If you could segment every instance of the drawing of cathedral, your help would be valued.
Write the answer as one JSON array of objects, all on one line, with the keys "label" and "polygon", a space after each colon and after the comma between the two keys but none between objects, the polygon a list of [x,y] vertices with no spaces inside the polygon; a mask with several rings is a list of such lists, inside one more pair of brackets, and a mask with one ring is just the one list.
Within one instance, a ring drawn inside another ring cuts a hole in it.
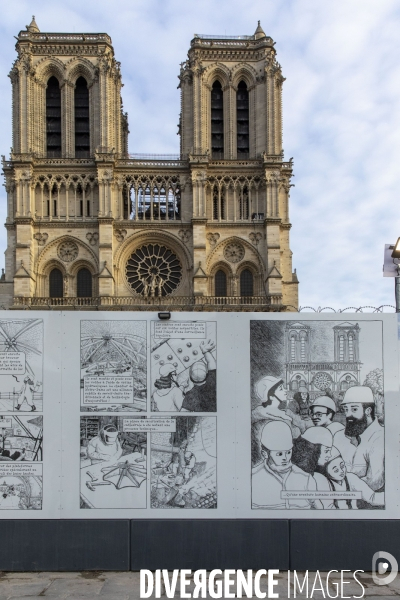
[{"label": "drawing of cathedral", "polygon": [[162,305],[178,310],[197,308],[211,310],[295,310],[298,305],[298,279],[292,268],[292,253],[289,246],[289,195],[293,160],[284,160],[282,144],[282,74],[273,41],[259,25],[253,35],[231,37],[195,35],[179,72],[181,109],[179,122],[180,156],[144,155],[128,153],[128,118],[122,107],[121,64],[115,59],[111,38],[106,33],[42,33],[34,19],[17,37],[17,56],[10,73],[12,88],[13,139],[10,159],[3,157],[8,213],[6,224],[8,239],[4,272],[0,284],[0,305],[9,308],[41,308],[156,309]]},{"label": "drawing of cathedral", "polygon": [[328,325],[331,331],[325,331],[326,327],[325,323],[311,322],[287,322],[285,334],[286,358],[286,385],[290,399],[298,391],[301,384],[306,387],[311,400],[326,394],[338,397],[343,394],[349,387],[360,384],[360,377],[361,363],[359,355],[359,340],[360,328],[358,323],[344,323],[333,326]]}]

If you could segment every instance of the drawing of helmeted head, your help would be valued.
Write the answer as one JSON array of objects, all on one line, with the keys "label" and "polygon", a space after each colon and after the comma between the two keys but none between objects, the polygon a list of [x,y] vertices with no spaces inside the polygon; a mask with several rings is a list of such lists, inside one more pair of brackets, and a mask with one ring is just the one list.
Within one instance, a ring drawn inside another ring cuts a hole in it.
[{"label": "drawing of helmeted head", "polygon": [[173,378],[176,373],[176,367],[171,363],[167,363],[159,367],[159,373],[160,377],[155,381],[154,386],[158,389],[167,389],[172,387]]},{"label": "drawing of helmeted head", "polygon": [[100,436],[104,444],[108,445],[112,445],[116,443],[118,436],[118,430],[115,426],[110,424],[111,425],[107,425],[100,431]]},{"label": "drawing of helmeted head", "polygon": [[320,472],[320,469],[324,466],[331,456],[331,451],[333,443],[333,438],[331,432],[324,427],[309,427],[294,443],[292,462],[306,472],[312,474],[316,471]]},{"label": "drawing of helmeted head", "polygon": [[309,400],[309,395],[307,387],[303,380],[301,381],[299,385],[298,390],[294,396],[294,397],[297,401],[305,403]]},{"label": "drawing of helmeted head", "polygon": [[311,418],[314,426],[326,427],[332,423],[333,418],[336,413],[336,405],[333,399],[327,396],[321,396],[316,399],[313,403],[310,408],[311,414]]},{"label": "drawing of helmeted head", "polygon": [[331,457],[324,467],[322,472],[327,478],[336,482],[341,483],[345,477],[347,472],[345,463],[339,451],[336,447],[332,447]]},{"label": "drawing of helmeted head", "polygon": [[372,390],[367,386],[352,386],[347,390],[341,403],[346,417],[345,435],[349,437],[358,436],[362,434],[365,430],[375,419],[375,405]]},{"label": "drawing of helmeted head", "polygon": [[189,376],[194,385],[199,385],[203,384],[206,380],[208,372],[207,367],[203,361],[197,361],[190,366],[189,372]]},{"label": "drawing of helmeted head", "polygon": [[261,433],[260,444],[261,442],[261,453],[263,457],[274,470],[286,470],[291,467],[291,462],[293,443],[291,431],[290,427],[285,423],[278,421],[269,421],[264,427]]},{"label": "drawing of helmeted head", "polygon": [[270,405],[276,406],[281,410],[285,410],[287,406],[287,393],[284,388],[282,379],[270,376],[265,376],[255,384],[255,390],[257,395],[260,400],[263,407]]}]

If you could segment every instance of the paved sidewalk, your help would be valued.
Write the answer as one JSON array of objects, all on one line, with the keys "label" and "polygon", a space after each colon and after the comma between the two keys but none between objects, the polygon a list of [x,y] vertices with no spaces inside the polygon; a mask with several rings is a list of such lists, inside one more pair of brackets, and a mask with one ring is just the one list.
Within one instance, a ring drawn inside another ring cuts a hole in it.
[{"label": "paved sidewalk", "polygon": [[[54,572],[28,573],[0,572],[0,600],[29,600],[35,598],[43,598],[77,600],[101,599],[106,600],[136,600],[140,599],[139,578],[139,572],[89,572],[67,573]],[[357,576],[365,588],[365,596],[368,600],[400,597],[400,575],[390,586],[378,586],[373,583],[370,573],[358,573]],[[309,589],[308,596],[318,600],[329,597],[326,590],[326,573],[321,572],[320,576],[325,588],[325,597],[321,591],[315,591],[311,597],[311,592],[315,577],[315,573],[309,573]],[[279,582],[274,591],[279,593],[279,598],[288,598],[287,572],[281,572],[277,578]],[[330,597],[341,597],[340,586],[340,573],[334,575],[330,580],[329,591]],[[351,584],[345,584],[343,595],[349,597],[359,596],[363,593],[361,586],[352,580]],[[261,590],[267,593],[267,580],[263,577],[261,581]],[[296,598],[306,598],[305,588],[302,593],[296,592]],[[294,597],[292,575],[290,588],[290,598]],[[192,592],[195,586],[191,583],[186,592]],[[346,573],[345,581],[352,579],[351,573]],[[174,597],[180,599],[179,586]],[[162,598],[166,598],[164,589]]]}]

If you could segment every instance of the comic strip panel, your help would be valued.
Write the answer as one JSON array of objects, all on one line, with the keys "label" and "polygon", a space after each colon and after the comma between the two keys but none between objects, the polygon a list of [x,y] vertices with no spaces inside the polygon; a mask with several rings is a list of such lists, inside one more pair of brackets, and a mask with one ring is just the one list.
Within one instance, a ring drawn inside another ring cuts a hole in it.
[{"label": "comic strip panel", "polygon": [[118,416],[86,416],[80,418],[80,468],[81,508],[87,509],[130,508],[146,508],[147,452],[147,433],[140,425],[143,419]]},{"label": "comic strip panel", "polygon": [[43,391],[42,387],[43,373],[43,319],[0,319],[0,412],[26,412],[43,411]]},{"label": "comic strip panel", "polygon": [[0,510],[42,510],[42,484],[43,480],[42,465],[36,464],[28,464],[21,462],[0,462]]},{"label": "comic strip panel", "polygon": [[205,417],[195,416],[183,417],[172,417],[175,422],[175,431],[171,433],[151,433],[151,508],[160,508],[171,509],[175,508],[200,509],[208,509],[217,508],[217,497],[216,464],[217,454],[216,417]]},{"label": "comic strip panel", "polygon": [[382,321],[322,321],[251,321],[251,370],[252,472],[251,477],[253,509],[381,510],[385,508],[384,390],[383,386]]},{"label": "comic strip panel", "polygon": [[43,415],[5,415],[0,416],[0,462],[43,461]]},{"label": "comic strip panel", "polygon": [[192,321],[194,322],[154,321],[151,324],[151,410],[158,412],[216,412],[217,408],[216,388],[217,358],[216,347],[217,343],[216,334],[216,322]]},{"label": "comic strip panel", "polygon": [[115,321],[85,320],[81,323],[81,411],[85,412],[89,411],[110,412],[127,411],[138,412],[146,410],[147,387],[146,329],[146,321]]}]

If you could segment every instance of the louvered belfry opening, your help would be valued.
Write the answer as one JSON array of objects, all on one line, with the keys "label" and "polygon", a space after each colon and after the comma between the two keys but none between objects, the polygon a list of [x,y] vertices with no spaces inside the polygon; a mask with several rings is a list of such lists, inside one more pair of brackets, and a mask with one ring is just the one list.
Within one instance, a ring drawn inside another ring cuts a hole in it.
[{"label": "louvered belfry opening", "polygon": [[245,159],[249,158],[249,95],[246,83],[242,81],[238,84],[237,99],[237,159]]},{"label": "louvered belfry opening", "polygon": [[47,157],[52,158],[61,158],[61,92],[57,78],[53,76],[48,81],[46,91],[46,145]]},{"label": "louvered belfry opening", "polygon": [[87,298],[92,297],[92,275],[88,268],[82,268],[78,271],[77,278],[77,297],[85,297]]},{"label": "louvered belfry opening", "polygon": [[248,269],[244,269],[240,275],[240,296],[253,296],[253,273]]},{"label": "louvered belfry opening", "polygon": [[76,83],[75,90],[75,158],[88,158],[90,155],[90,131],[89,108],[89,92],[86,81],[83,77],[79,77]]},{"label": "louvered belfry opening", "polygon": [[224,133],[223,110],[223,93],[221,84],[219,81],[215,81],[212,87],[211,96],[211,136],[212,158],[217,159],[224,159]]},{"label": "louvered belfry opening", "polygon": [[227,295],[227,278],[225,272],[221,270],[218,270],[215,275],[215,296],[220,297],[226,297]]},{"label": "louvered belfry opening", "polygon": [[63,277],[62,273],[58,268],[54,268],[50,273],[49,280],[49,294],[51,298],[61,298],[64,296],[63,289]]}]

